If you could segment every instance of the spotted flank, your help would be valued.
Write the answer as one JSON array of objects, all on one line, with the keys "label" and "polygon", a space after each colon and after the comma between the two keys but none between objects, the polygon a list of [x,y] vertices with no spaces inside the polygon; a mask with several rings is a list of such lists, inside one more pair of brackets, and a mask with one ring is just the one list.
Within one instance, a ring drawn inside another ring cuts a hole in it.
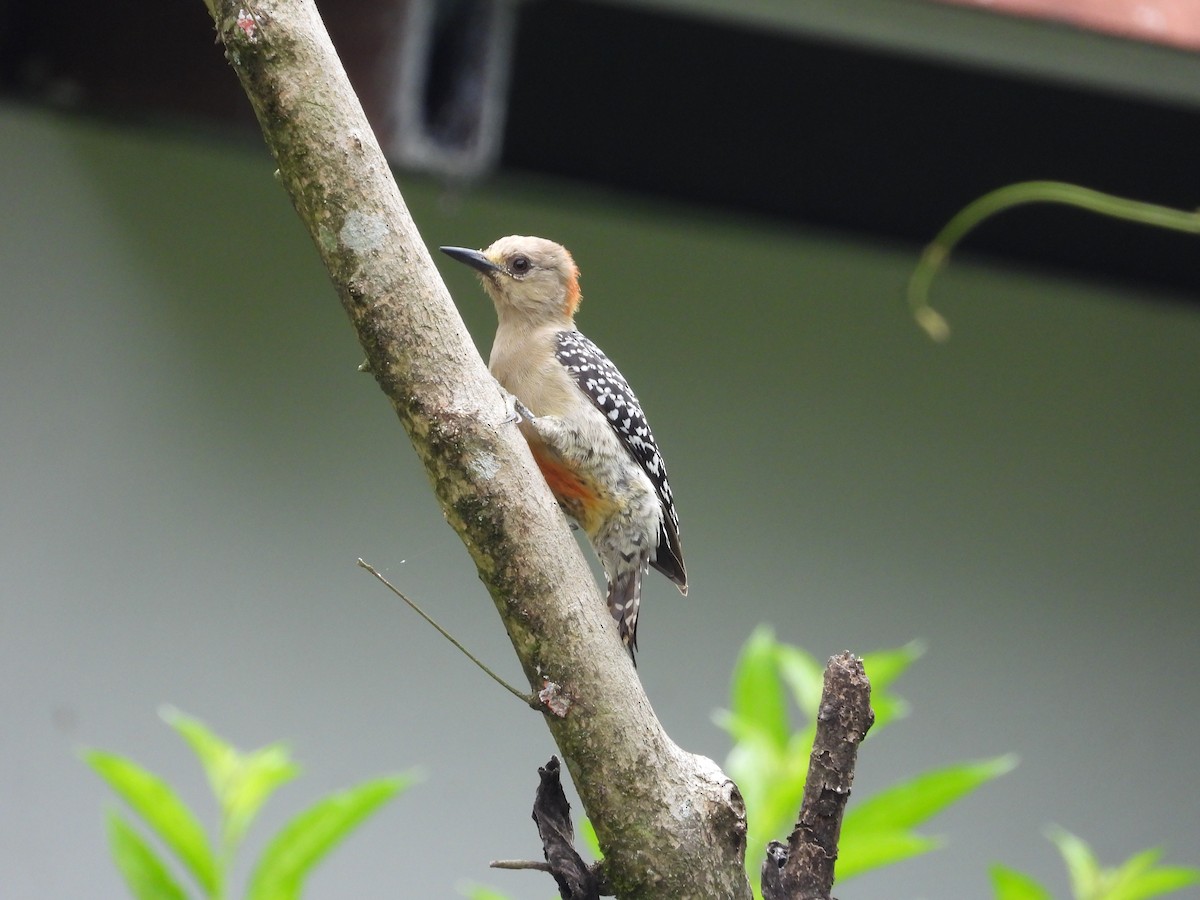
[{"label": "spotted flank", "polygon": [[[687,583],[679,535],[679,523],[664,462],[639,402],[625,379],[616,367],[592,341],[577,331],[565,330],[557,333],[555,352],[558,360],[574,378],[582,391],[606,417],[628,451],[652,482],[664,513],[656,550],[649,563],[679,586],[680,591],[686,595]],[[636,624],[637,598],[633,602],[631,627]]]}]

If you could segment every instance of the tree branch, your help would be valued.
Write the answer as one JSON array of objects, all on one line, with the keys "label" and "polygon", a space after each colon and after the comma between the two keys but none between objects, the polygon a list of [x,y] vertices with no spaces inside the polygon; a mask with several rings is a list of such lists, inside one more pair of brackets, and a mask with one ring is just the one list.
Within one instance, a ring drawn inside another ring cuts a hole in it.
[{"label": "tree branch", "polygon": [[831,657],[827,665],[804,795],[797,823],[786,845],[776,841],[769,844],[762,870],[762,892],[764,900],[830,900],[842,820],[852,785],[858,746],[875,720],[870,705],[870,686],[861,660],[848,652]]},{"label": "tree branch", "polygon": [[509,422],[502,392],[487,372],[429,256],[311,0],[206,0],[230,62],[250,99],[286,190],[312,238],[367,356],[371,372],[389,399],[423,463],[448,521],[466,544],[535,692],[554,684],[553,698],[566,714],[545,716],[604,850],[607,877],[621,898],[701,897],[750,898],[743,867],[745,812],[736,788],[713,761],[685,752],[672,742],[655,718],[586,564],[514,423]]},{"label": "tree branch", "polygon": [[552,756],[547,766],[539,768],[540,783],[536,793],[532,816],[543,844],[543,854],[563,900],[599,900],[600,894],[596,877],[573,847],[574,831],[570,814],[570,807],[561,786],[559,760]]}]

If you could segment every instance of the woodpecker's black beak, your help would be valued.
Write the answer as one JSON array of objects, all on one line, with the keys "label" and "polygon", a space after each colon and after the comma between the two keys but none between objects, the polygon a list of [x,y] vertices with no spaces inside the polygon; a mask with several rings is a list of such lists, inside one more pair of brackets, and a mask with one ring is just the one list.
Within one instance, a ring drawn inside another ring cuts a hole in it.
[{"label": "woodpecker's black beak", "polygon": [[445,246],[438,248],[452,258],[476,269],[487,276],[503,270],[502,268],[489,260],[483,253],[477,250],[450,246]]}]

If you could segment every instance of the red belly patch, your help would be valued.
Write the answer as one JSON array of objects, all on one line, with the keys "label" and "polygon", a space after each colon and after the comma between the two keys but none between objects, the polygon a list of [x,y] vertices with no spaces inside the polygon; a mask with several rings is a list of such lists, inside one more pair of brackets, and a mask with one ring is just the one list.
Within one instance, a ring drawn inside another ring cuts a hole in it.
[{"label": "red belly patch", "polygon": [[611,509],[612,505],[609,499],[600,495],[592,482],[567,467],[558,457],[535,445],[531,445],[535,460],[556,499],[575,520],[590,534]]}]

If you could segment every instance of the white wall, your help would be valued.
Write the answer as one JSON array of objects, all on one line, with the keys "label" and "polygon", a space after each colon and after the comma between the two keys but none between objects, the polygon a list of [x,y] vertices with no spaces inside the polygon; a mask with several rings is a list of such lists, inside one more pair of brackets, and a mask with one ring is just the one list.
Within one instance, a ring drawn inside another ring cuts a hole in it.
[{"label": "white wall", "polygon": [[[708,716],[723,703],[739,644],[760,621],[819,655],[927,640],[930,652],[901,687],[915,713],[864,749],[858,782],[862,794],[931,765],[1016,751],[1023,765],[935,824],[952,842],[934,855],[839,888],[840,898],[982,898],[990,860],[1032,870],[1066,895],[1062,869],[1038,830],[1050,820],[1081,833],[1111,862],[1149,845],[1167,845],[1174,862],[1200,864],[1196,774],[1200,557],[1200,318],[1195,307],[1049,277],[957,263],[936,291],[957,332],[949,346],[930,346],[909,322],[900,295],[914,252],[514,179],[461,194],[405,179],[402,185],[428,242],[482,246],[503,232],[541,233],[569,243],[584,271],[583,327],[609,350],[639,391],[670,462],[694,590],[682,601],[662,578],[646,588],[639,669],[660,716],[681,744],[721,760],[728,745]],[[354,371],[360,358],[349,328],[260,146],[98,125],[7,107],[0,118],[0,554],[0,894],[8,899],[123,896],[101,832],[107,790],[74,757],[83,744],[126,752],[176,782],[210,815],[200,773],[154,710],[170,701],[246,748],[288,738],[307,773],[278,797],[256,839],[325,790],[418,764],[428,777],[324,864],[309,897],[452,897],[460,880],[483,880],[529,900],[554,893],[544,875],[488,872],[487,860],[539,852],[529,813],[537,771],[554,749],[541,722],[488,682],[353,563],[359,555],[381,567],[483,657],[515,679],[520,672],[467,556],[443,521],[407,441],[371,380]],[[442,266],[470,327],[486,353],[493,313],[467,271]]]}]

